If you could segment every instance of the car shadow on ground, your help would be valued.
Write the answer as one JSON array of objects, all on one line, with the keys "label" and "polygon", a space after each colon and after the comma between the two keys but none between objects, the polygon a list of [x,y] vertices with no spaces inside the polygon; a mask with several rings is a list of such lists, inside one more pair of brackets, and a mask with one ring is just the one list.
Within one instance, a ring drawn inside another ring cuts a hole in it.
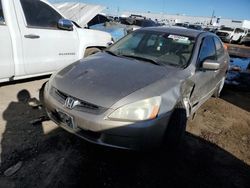
[{"label": "car shadow on ground", "polygon": [[[69,154],[56,177],[53,178],[57,180],[53,186],[63,185],[67,186],[96,187],[185,187],[247,187],[250,182],[250,167],[226,151],[217,146],[187,132],[184,143],[176,154],[161,150],[143,153],[128,152],[92,146],[94,147],[79,144],[72,152],[73,155]],[[74,162],[74,158],[79,159]],[[70,171],[67,169],[75,169]]]},{"label": "car shadow on ground", "polygon": [[[172,153],[162,149],[149,152],[136,152],[112,149],[91,144],[59,128],[45,135],[42,129],[42,121],[35,124],[29,123],[33,120],[44,115],[44,110],[37,107],[38,105],[31,105],[31,102],[39,104],[38,99],[31,99],[28,91],[20,91],[18,94],[18,102],[11,102],[3,114],[6,124],[6,128],[1,142],[2,150],[1,154],[2,160],[2,164],[0,168],[0,185],[4,187],[96,187],[173,187],[234,187],[248,187],[250,184],[250,166],[218,146],[190,133],[186,132],[185,139],[178,151]],[[22,167],[16,173],[9,177],[5,177],[3,173],[10,166],[17,163],[19,161],[23,161]]]},{"label": "car shadow on ground", "polygon": [[248,187],[250,183],[250,166],[238,159],[228,152],[215,145],[189,133],[186,133],[184,142],[181,147],[175,154],[162,150],[157,150],[149,152],[137,152],[118,150],[97,146],[86,142],[64,131],[55,130],[54,135],[45,141],[42,146],[38,149],[37,154],[27,158],[21,170],[8,180],[16,186],[21,185],[25,187],[122,187],[203,187]]}]

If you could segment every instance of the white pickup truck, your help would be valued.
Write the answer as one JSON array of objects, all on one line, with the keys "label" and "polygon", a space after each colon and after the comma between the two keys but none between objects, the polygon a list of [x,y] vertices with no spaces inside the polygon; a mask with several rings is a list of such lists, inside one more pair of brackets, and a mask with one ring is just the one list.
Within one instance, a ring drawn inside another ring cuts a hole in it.
[{"label": "white pickup truck", "polygon": [[45,0],[0,0],[0,82],[3,82],[20,79],[49,74],[60,68],[76,61],[107,46],[111,41],[111,35],[107,33],[99,31],[80,28],[78,25],[64,18],[64,16],[54,7]]}]

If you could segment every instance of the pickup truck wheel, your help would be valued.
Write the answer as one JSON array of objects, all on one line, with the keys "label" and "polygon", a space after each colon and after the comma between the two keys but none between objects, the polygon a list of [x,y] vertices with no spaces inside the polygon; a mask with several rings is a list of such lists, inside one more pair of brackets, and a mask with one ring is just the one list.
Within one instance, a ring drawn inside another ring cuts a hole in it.
[{"label": "pickup truck wheel", "polygon": [[101,51],[100,49],[96,48],[89,48],[85,50],[84,58],[85,57],[86,57],[94,54]]},{"label": "pickup truck wheel", "polygon": [[186,109],[185,108],[182,104],[178,104],[175,108],[168,123],[163,143],[165,149],[169,151],[175,151],[180,145],[182,140],[185,133],[187,121]]},{"label": "pickup truck wheel", "polygon": [[215,98],[219,98],[224,85],[225,79],[225,77],[223,77],[221,81],[220,82],[220,83],[217,87],[213,95]]}]

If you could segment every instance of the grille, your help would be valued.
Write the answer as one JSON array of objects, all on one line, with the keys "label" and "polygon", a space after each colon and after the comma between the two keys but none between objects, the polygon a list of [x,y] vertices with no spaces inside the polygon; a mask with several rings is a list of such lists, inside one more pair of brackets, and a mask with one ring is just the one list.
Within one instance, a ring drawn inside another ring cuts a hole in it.
[{"label": "grille", "polygon": [[99,114],[104,112],[107,109],[102,107],[101,107],[91,103],[81,100],[66,94],[61,91],[57,90],[56,88],[52,88],[50,93],[57,101],[64,105],[67,98],[68,97],[70,97],[74,99],[79,101],[80,103],[75,106],[74,109],[80,111],[91,113]]}]

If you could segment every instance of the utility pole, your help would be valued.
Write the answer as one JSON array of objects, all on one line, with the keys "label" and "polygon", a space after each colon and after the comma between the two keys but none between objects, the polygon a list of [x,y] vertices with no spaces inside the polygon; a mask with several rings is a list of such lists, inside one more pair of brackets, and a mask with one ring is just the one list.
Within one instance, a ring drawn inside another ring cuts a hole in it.
[{"label": "utility pole", "polygon": [[213,21],[215,11],[213,9],[212,16],[210,21],[210,25],[212,25],[212,19]]}]

